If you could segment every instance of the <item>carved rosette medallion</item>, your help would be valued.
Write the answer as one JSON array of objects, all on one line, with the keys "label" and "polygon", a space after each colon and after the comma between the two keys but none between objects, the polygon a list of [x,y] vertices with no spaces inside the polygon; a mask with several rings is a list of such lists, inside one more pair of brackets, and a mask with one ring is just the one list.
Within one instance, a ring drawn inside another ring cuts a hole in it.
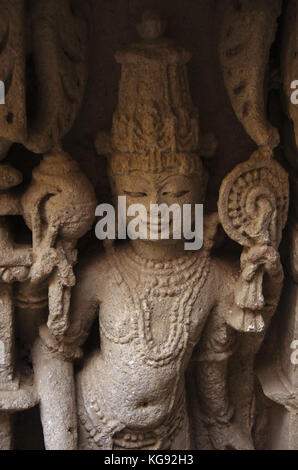
[{"label": "carved rosette medallion", "polygon": [[289,188],[288,175],[278,162],[272,160],[272,152],[256,151],[248,161],[237,166],[223,182],[221,187],[218,206],[221,223],[229,237],[245,247],[251,247],[257,244],[272,244],[277,249],[281,240],[282,232],[286,224],[289,204]]}]

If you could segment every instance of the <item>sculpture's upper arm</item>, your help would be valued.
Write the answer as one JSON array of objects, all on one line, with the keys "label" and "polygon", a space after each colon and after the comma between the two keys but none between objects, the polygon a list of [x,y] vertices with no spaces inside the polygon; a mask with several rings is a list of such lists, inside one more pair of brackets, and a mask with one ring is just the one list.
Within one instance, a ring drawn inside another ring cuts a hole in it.
[{"label": "sculpture's upper arm", "polygon": [[212,259],[213,286],[212,293],[214,293],[213,307],[205,326],[200,340],[193,355],[193,361],[220,362],[227,359],[234,352],[235,346],[235,335],[233,329],[230,327],[228,319],[234,300],[234,293],[235,283],[238,277],[239,267],[237,263],[233,260]]},{"label": "sculpture's upper arm", "polygon": [[245,319],[245,311],[236,305],[235,296],[237,289],[239,286],[238,280],[241,275],[240,262],[234,257],[227,257],[219,260],[213,260],[216,264],[215,270],[216,272],[216,283],[215,281],[216,289],[216,296],[214,312],[216,312],[216,317],[221,317],[221,321],[225,323],[229,329],[232,329],[240,331],[244,331],[243,323]]},{"label": "sculpture's upper arm", "polygon": [[239,261],[236,259],[231,257],[229,258],[212,260],[215,266],[216,292],[216,301],[217,309],[224,310],[232,306],[234,302],[234,295],[237,281],[239,277],[240,273],[240,268]]},{"label": "sculpture's upper arm", "polygon": [[94,266],[83,267],[83,269],[79,269],[77,276],[77,283],[73,289],[71,301],[70,314],[70,325],[64,341],[73,343],[79,346],[83,344],[88,335],[98,310],[99,302],[98,293],[96,289],[96,281],[94,273]]}]

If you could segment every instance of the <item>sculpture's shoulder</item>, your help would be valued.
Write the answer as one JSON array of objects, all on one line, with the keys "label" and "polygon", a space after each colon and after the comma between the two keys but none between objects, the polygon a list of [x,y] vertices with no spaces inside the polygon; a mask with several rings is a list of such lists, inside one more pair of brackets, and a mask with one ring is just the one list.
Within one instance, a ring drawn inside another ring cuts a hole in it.
[{"label": "sculpture's shoulder", "polygon": [[220,233],[220,223],[218,213],[215,212],[205,216],[204,221],[204,250],[210,254],[210,273],[209,278],[212,285],[212,291],[215,295],[217,301],[219,301],[225,296],[231,294],[235,287],[235,283],[239,276],[240,268],[239,259],[241,254],[226,251],[224,247],[218,248],[217,245],[219,244],[217,239],[221,240]]},{"label": "sculpture's shoulder", "polygon": [[234,292],[236,282],[239,277],[240,273],[240,268],[239,257],[233,254],[216,254],[211,254],[211,275],[213,280],[216,287],[215,292],[216,292],[217,302],[220,303],[225,299],[229,298]]},{"label": "sculpture's shoulder", "polygon": [[97,247],[93,247],[79,256],[77,265],[75,270],[76,280],[76,285],[75,289],[77,293],[82,293],[90,298],[100,298],[100,294],[104,287],[107,273],[109,269],[108,254],[104,250]]}]

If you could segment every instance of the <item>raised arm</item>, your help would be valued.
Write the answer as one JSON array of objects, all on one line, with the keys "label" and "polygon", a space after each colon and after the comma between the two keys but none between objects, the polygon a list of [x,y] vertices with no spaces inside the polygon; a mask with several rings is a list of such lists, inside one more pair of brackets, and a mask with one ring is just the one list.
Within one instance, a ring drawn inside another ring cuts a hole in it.
[{"label": "raised arm", "polygon": [[77,283],[72,292],[70,327],[65,336],[58,340],[50,332],[46,326],[40,327],[40,337],[36,342],[32,351],[35,382],[40,398],[40,409],[46,449],[51,450],[72,450],[77,448],[77,424],[73,360],[79,357],[81,353],[81,347],[88,335],[98,309],[98,303],[93,268],[87,265],[80,269],[77,276]]},{"label": "raised arm", "polygon": [[[242,270],[237,263],[214,261],[214,268],[217,274],[217,284],[218,300],[206,326],[197,352],[194,358],[194,366],[199,404],[202,411],[201,416],[206,425],[211,442],[216,449],[252,449],[253,445],[249,429],[243,428],[235,416],[228,383],[228,370],[229,360],[238,347],[240,352],[243,336],[237,334],[237,330],[243,333],[256,333],[248,353],[252,363],[264,337],[265,333],[278,302],[281,291],[283,276],[283,272],[277,251],[269,247],[257,247],[244,253],[242,257]],[[262,267],[266,268],[263,285],[264,303],[263,309],[249,312],[238,307],[235,303],[235,295],[243,274],[247,281],[253,277],[253,273]],[[253,329],[255,325],[259,325],[259,330]],[[261,328],[261,318],[264,326]],[[256,323],[255,318],[259,319]]]}]

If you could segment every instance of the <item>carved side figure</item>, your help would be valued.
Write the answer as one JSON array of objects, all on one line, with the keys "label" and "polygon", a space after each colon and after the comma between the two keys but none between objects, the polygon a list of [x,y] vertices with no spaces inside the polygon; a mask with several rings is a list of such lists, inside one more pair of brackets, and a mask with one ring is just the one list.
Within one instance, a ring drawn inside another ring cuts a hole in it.
[{"label": "carved side figure", "polygon": [[[281,94],[284,114],[282,118],[283,126],[282,133],[283,153],[290,166],[291,202],[291,209],[287,226],[287,242],[288,252],[287,277],[285,281],[285,287],[278,311],[277,321],[272,333],[276,339],[274,343],[274,350],[265,350],[257,372],[265,395],[271,400],[279,405],[277,408],[279,412],[275,414],[275,406],[270,419],[272,425],[268,431],[271,438],[271,448],[281,450],[298,450],[298,371],[297,367],[298,329],[298,211],[297,183],[298,179],[298,106],[290,99],[293,92],[292,82],[298,78],[298,56],[297,52],[298,24],[298,6],[296,0],[290,0],[285,6],[282,28],[282,45],[281,49],[280,78]],[[280,429],[275,423],[281,419],[286,425]]]},{"label": "carved side figure", "polygon": [[[39,403],[31,378],[20,364],[20,348],[25,349],[28,354],[37,334],[37,327],[47,320],[48,313],[45,307],[48,303],[50,313],[48,323],[54,334],[61,334],[67,327],[70,291],[75,281],[72,268],[76,261],[76,241],[88,230],[94,219],[95,199],[93,188],[85,176],[80,173],[77,164],[61,150],[61,140],[71,128],[81,103],[87,75],[86,58],[87,35],[85,22],[77,13],[74,0],[35,1],[13,0],[8,2],[0,0],[1,13],[0,24],[0,79],[5,83],[5,103],[0,106],[0,333],[0,449],[11,449],[12,441],[11,414],[34,406]],[[14,143],[22,144],[29,150],[39,154],[46,154],[40,166],[34,170],[33,182],[23,196],[18,186],[22,183],[22,175],[10,165],[1,163]],[[33,245],[17,245],[9,228],[9,219],[14,216],[22,216],[33,233]],[[16,330],[22,339],[15,345]]]},{"label": "carved side figure", "polygon": [[[238,166],[224,181],[220,192],[219,207],[220,218],[227,235],[244,247],[241,262],[242,273],[237,284],[235,295],[235,303],[243,309],[244,316],[233,317],[234,328],[240,331],[250,330],[253,334],[241,339],[238,351],[238,360],[233,363],[231,390],[236,390],[234,397],[237,403],[236,413],[253,433],[257,447],[260,436],[264,443],[265,430],[259,428],[265,425],[259,415],[265,416],[266,412],[259,413],[261,406],[257,397],[263,394],[255,392],[261,387],[257,379],[255,359],[267,329],[270,316],[263,314],[268,306],[268,301],[265,297],[264,270],[246,262],[246,254],[249,246],[277,249],[280,242],[280,228],[285,225],[288,209],[288,182],[284,170],[272,159],[274,154],[282,158],[284,151],[284,142],[279,146],[280,134],[270,121],[269,111],[272,102],[270,93],[273,81],[269,79],[276,75],[276,70],[272,73],[272,59],[275,50],[273,43],[276,37],[278,43],[277,26],[282,24],[278,19],[282,12],[283,1],[277,0],[270,2],[254,0],[228,0],[223,19],[219,47],[219,52],[225,85],[235,113],[247,133],[259,148],[248,161]],[[286,326],[288,312],[284,313],[283,321]],[[294,43],[295,33],[291,39]]]},{"label": "carved side figure", "polygon": [[[228,363],[237,347],[236,329],[250,333],[264,331],[277,305],[283,281],[283,271],[277,249],[287,212],[287,178],[280,167],[281,181],[276,176],[276,166],[269,155],[262,166],[262,148],[250,163],[227,181],[220,202],[222,223],[249,241],[242,257],[242,273],[237,260],[218,259],[212,253],[213,241],[219,221],[216,213],[205,217],[204,244],[200,251],[184,251],[184,240],[162,240],[139,239],[107,247],[106,253],[92,252],[79,265],[71,302],[70,326],[63,336],[56,338],[46,326],[40,328],[40,337],[34,348],[35,381],[41,402],[41,416],[47,449],[188,449],[192,446],[186,402],[185,373],[192,358],[196,383],[195,396],[214,448],[253,449],[251,437],[234,415],[227,380]],[[108,157],[110,178],[115,197],[126,196],[128,204],[141,203],[147,208],[147,221],[139,226],[143,234],[148,231],[149,204],[192,204],[204,202],[207,179],[200,156],[205,145],[199,130],[198,115],[192,103],[188,85],[186,65],[190,57],[189,53],[162,37],[163,23],[158,16],[150,12],[145,14],[139,29],[143,41],[118,53],[116,57],[122,66],[118,108],[115,113],[110,141],[98,134],[97,145],[99,155],[103,146]],[[83,353],[81,349],[97,316],[99,320],[100,347],[84,358],[81,370],[74,376],[72,361]],[[248,202],[238,200],[237,187],[244,186]],[[161,219],[154,222],[157,233],[162,234]],[[233,212],[242,210],[242,214],[235,223]],[[234,207],[230,205],[231,193],[235,194]],[[256,195],[256,189],[259,185],[263,189]],[[257,298],[259,303],[249,304]]]}]

